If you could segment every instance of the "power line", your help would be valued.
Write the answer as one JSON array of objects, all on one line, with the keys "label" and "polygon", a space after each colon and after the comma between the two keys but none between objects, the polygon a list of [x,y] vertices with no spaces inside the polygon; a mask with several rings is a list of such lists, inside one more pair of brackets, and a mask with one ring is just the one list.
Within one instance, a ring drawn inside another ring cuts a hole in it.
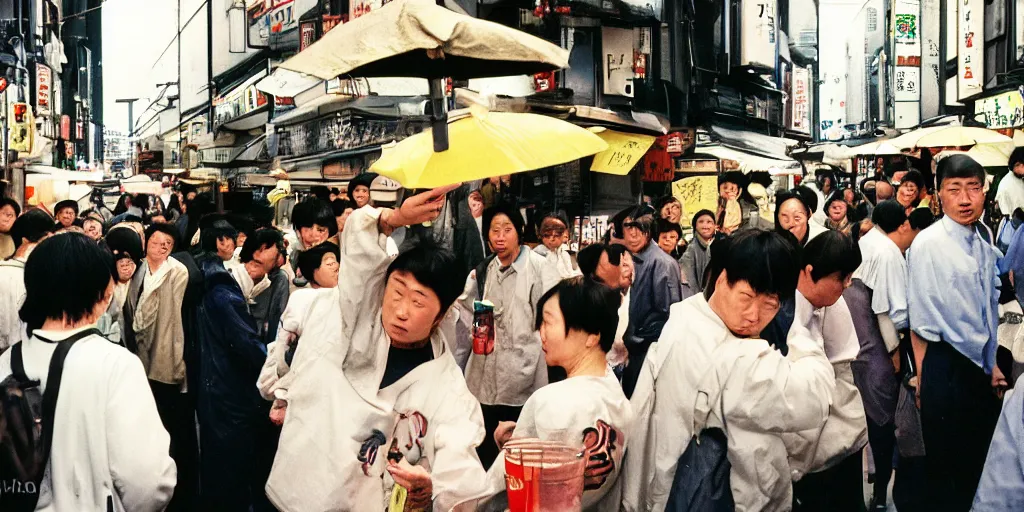
[{"label": "power line", "polygon": [[100,5],[92,8],[87,9],[78,13],[68,15],[60,19],[61,23],[62,22],[72,19],[83,17],[87,14],[94,11],[101,9],[108,0],[103,0]]}]

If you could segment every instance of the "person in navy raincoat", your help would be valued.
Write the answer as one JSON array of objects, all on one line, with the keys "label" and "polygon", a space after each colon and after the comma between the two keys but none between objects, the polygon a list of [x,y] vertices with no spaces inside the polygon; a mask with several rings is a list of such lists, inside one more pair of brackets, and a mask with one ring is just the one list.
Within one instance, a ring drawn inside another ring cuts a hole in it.
[{"label": "person in navy raincoat", "polygon": [[204,276],[205,292],[199,305],[198,332],[201,369],[197,412],[200,425],[201,463],[200,501],[203,509],[220,512],[273,510],[263,491],[273,460],[278,432],[269,419],[269,402],[262,399],[255,384],[267,355],[255,321],[249,310],[253,297],[268,287],[266,276],[284,250],[283,235],[275,229],[261,229],[247,239],[240,256],[242,265],[226,269],[215,252],[199,257],[198,264]]}]

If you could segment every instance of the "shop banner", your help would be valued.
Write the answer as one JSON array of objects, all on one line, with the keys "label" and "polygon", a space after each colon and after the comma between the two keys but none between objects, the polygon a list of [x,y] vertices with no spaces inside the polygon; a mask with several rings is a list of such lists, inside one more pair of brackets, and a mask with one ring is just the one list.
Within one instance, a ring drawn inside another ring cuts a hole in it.
[{"label": "shop banner", "polygon": [[655,141],[655,137],[646,135],[626,133],[605,129],[597,134],[608,144],[608,149],[595,155],[591,167],[591,171],[619,175],[626,175],[641,159]]},{"label": "shop banner", "polygon": [[894,73],[894,87],[895,101],[900,102],[917,102],[920,97],[920,68],[916,67],[902,66],[896,66]]},{"label": "shop banner", "polygon": [[45,117],[51,115],[51,109],[52,75],[51,70],[46,64],[36,63],[36,111],[38,116]]},{"label": "shop banner", "polygon": [[960,101],[983,91],[984,67],[984,12],[985,4],[984,0],[961,0],[956,3],[958,7],[957,48],[958,75],[957,84],[957,97]]},{"label": "shop banner", "polygon": [[765,69],[774,70],[775,66],[778,35],[777,31],[776,0],[743,0],[740,24],[741,28],[740,53],[740,66],[750,66]]},{"label": "shop banner", "polygon": [[909,128],[917,125],[920,119],[921,81],[921,56],[922,52],[920,23],[921,5],[919,0],[896,0],[893,5],[892,32],[895,65],[892,72],[892,86],[894,102],[895,128]]},{"label": "shop banner", "polygon": [[993,96],[975,101],[975,119],[984,121],[987,127],[991,129],[1002,129],[1020,127],[1024,124],[1024,86],[1020,89],[1006,92]]},{"label": "shop banner", "polygon": [[683,205],[683,209],[688,215],[706,209],[714,212],[717,208],[719,195],[717,175],[690,176],[672,183],[672,193]]},{"label": "shop banner", "polygon": [[795,67],[792,72],[792,129],[795,131],[810,134],[810,104],[809,92],[810,72],[809,68]]}]

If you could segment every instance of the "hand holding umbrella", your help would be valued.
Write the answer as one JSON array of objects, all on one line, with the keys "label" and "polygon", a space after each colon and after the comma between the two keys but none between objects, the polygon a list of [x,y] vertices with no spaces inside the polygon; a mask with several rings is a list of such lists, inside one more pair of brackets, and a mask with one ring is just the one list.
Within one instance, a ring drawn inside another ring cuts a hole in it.
[{"label": "hand holding umbrella", "polygon": [[443,207],[446,194],[458,188],[462,184],[452,184],[415,195],[405,200],[399,208],[392,210],[384,210],[380,217],[378,226],[383,233],[390,234],[395,228],[434,221],[440,213]]}]

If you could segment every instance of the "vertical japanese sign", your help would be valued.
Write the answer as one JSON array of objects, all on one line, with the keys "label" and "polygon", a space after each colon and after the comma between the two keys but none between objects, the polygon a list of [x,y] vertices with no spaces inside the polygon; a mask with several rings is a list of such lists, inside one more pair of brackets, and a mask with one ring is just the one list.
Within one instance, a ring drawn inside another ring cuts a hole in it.
[{"label": "vertical japanese sign", "polygon": [[809,92],[810,73],[808,68],[798,67],[794,67],[792,74],[793,102],[792,103],[792,127],[794,131],[798,131],[804,133],[810,133],[809,104]]},{"label": "vertical japanese sign", "polygon": [[743,0],[741,24],[741,45],[739,65],[757,67],[767,69],[775,69],[777,43],[778,39],[776,9],[776,0]]},{"label": "vertical japanese sign", "polygon": [[910,128],[920,123],[921,75],[921,57],[922,51],[920,27],[921,6],[919,0],[896,0],[893,7],[893,35],[895,64],[891,84],[893,95],[895,120],[894,124],[896,128]]},{"label": "vertical japanese sign", "polygon": [[984,0],[957,0],[958,8],[957,46],[958,76],[957,80],[958,92],[957,98],[961,100],[983,91],[984,67]]},{"label": "vertical japanese sign", "polygon": [[36,111],[38,116],[45,117],[50,115],[51,111],[50,104],[51,106],[52,78],[51,70],[46,64],[36,63]]}]

